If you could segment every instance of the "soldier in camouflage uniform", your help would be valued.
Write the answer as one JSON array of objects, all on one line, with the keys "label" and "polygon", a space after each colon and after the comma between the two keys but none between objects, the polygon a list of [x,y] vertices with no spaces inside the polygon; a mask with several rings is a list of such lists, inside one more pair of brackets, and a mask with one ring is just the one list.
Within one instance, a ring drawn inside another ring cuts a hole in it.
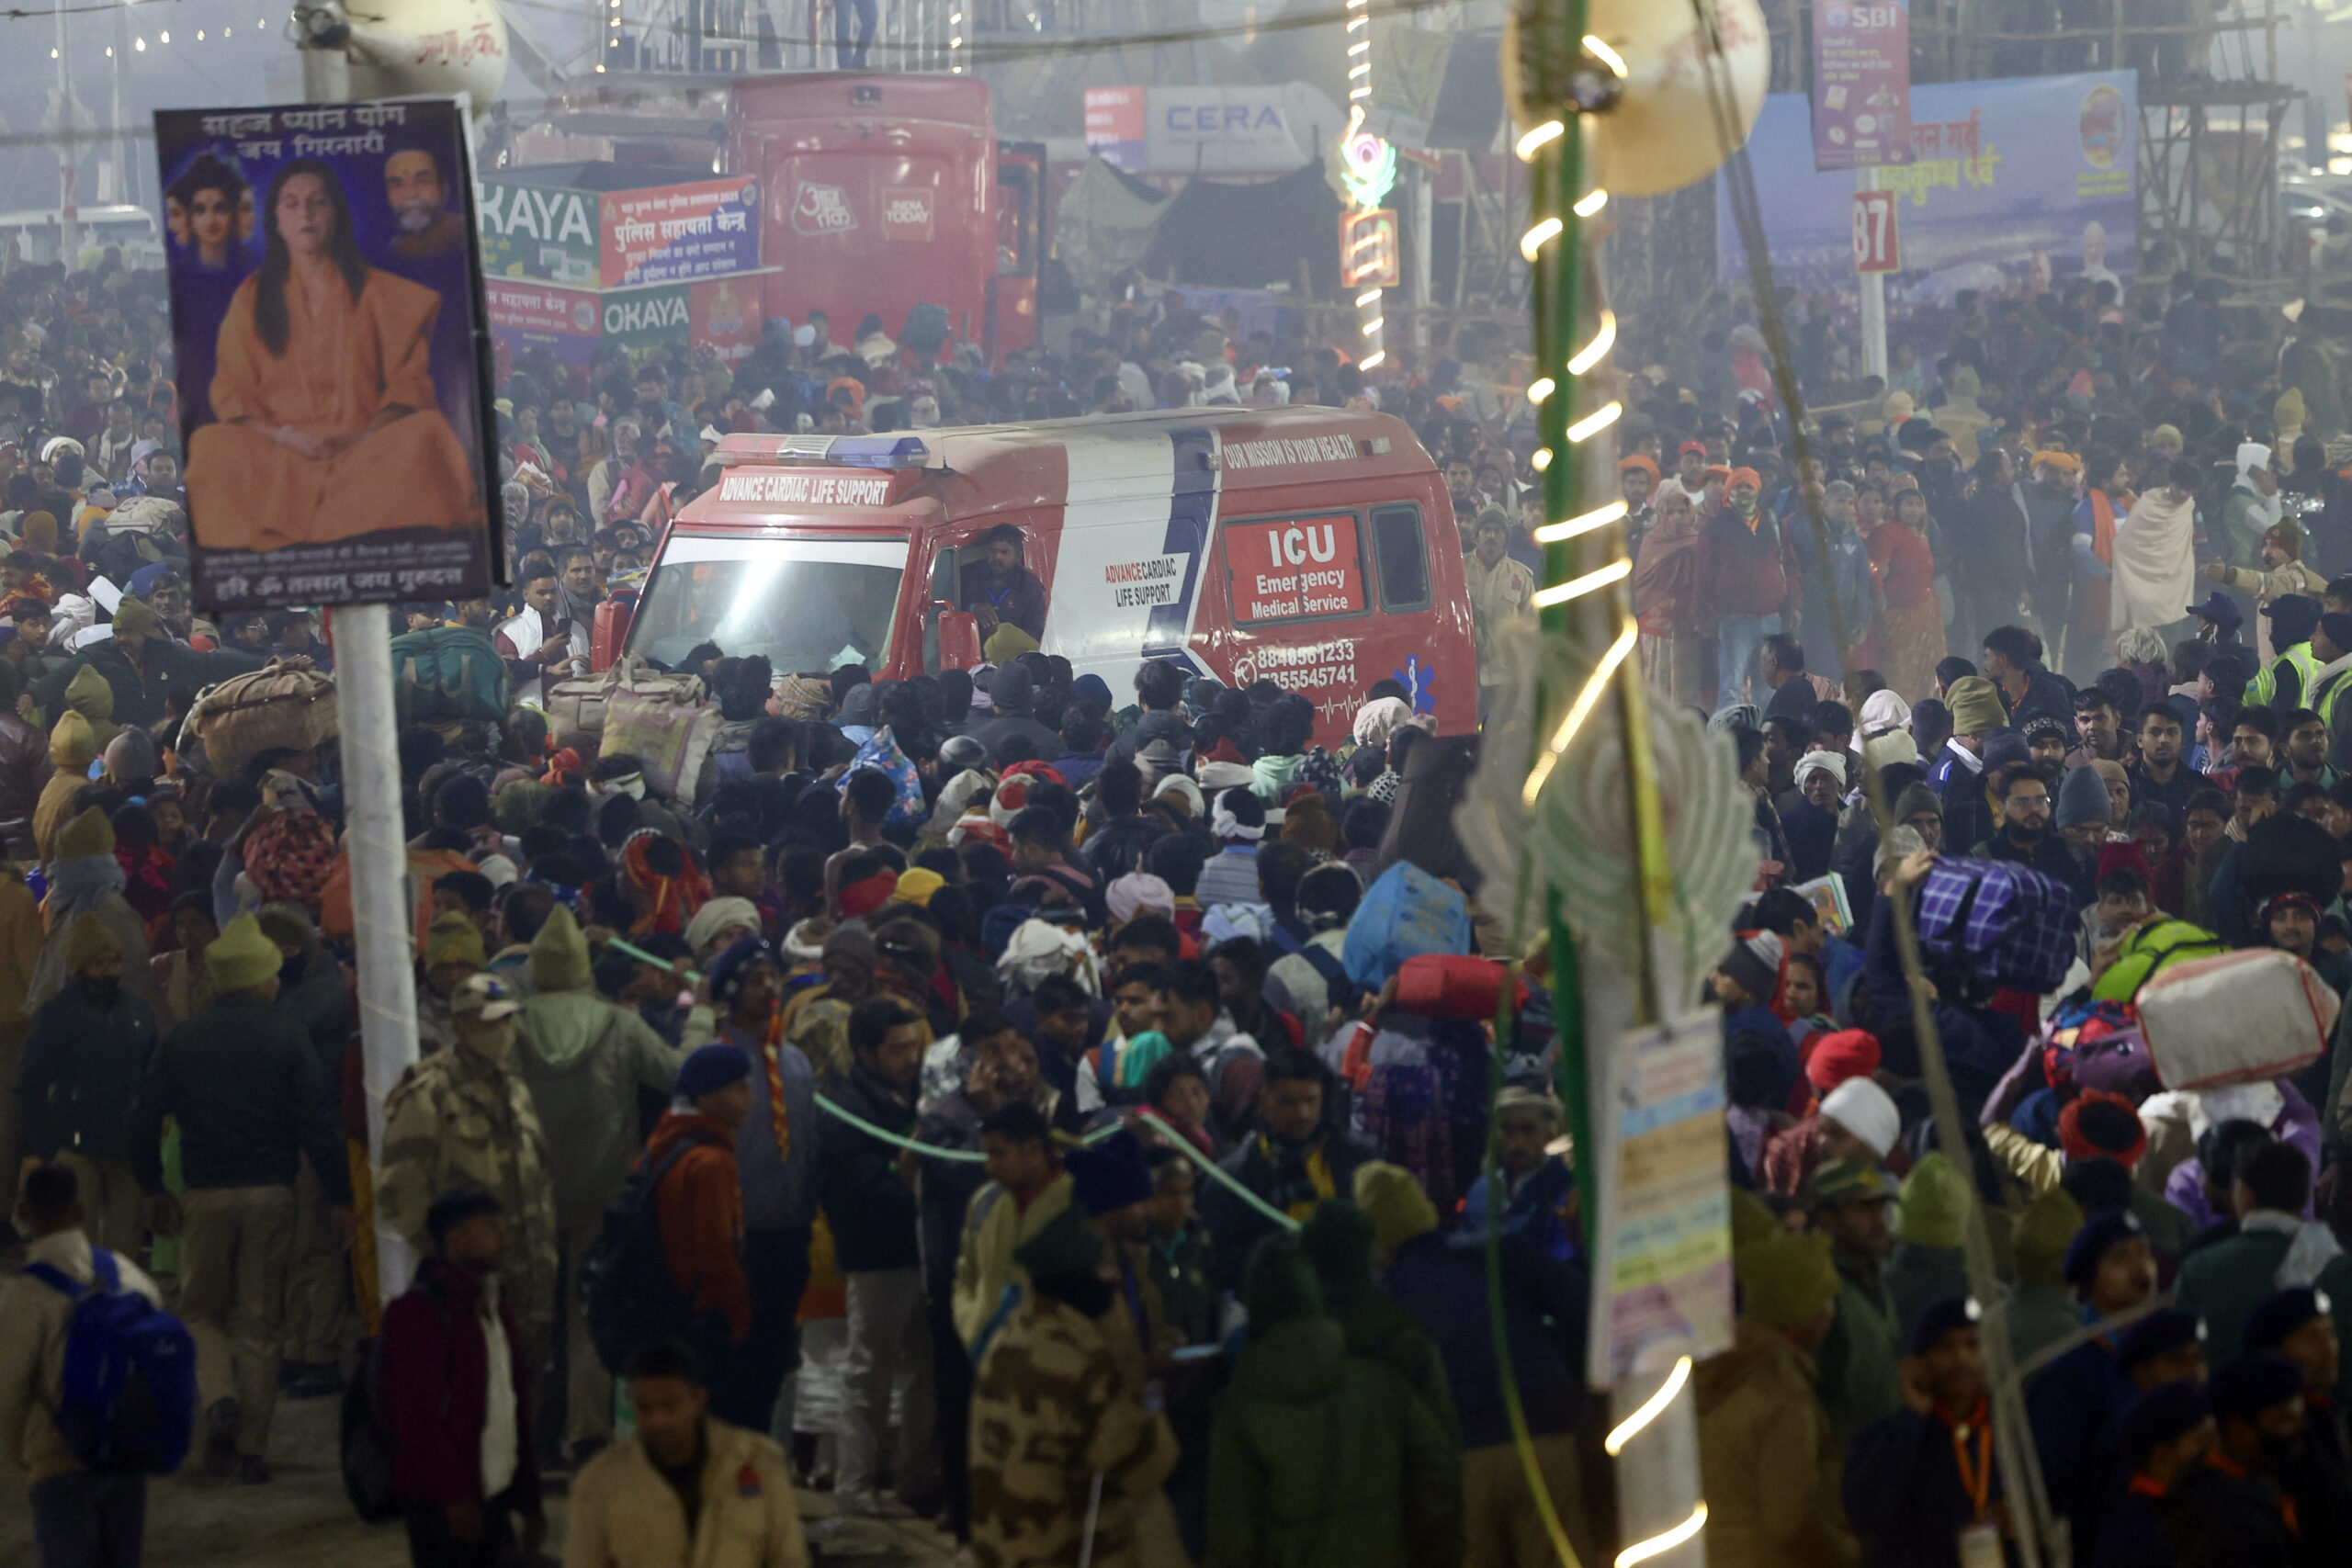
[{"label": "soldier in camouflage uniform", "polygon": [[515,1014],[521,1008],[503,981],[486,973],[467,978],[451,999],[455,1044],[410,1066],[388,1097],[374,1196],[379,1215],[424,1256],[432,1254],[424,1216],[435,1198],[455,1187],[479,1187],[498,1198],[509,1221],[499,1269],[528,1337],[542,1345],[552,1325],[557,1268],[557,1224],[546,1142],[530,1091],[514,1065]]},{"label": "soldier in camouflage uniform", "polygon": [[1136,1521],[1177,1463],[1178,1445],[1167,1420],[1106,1342],[1102,1321],[1116,1309],[1115,1288],[1102,1274],[1103,1244],[1076,1211],[1070,1209],[1022,1246],[1015,1257],[1031,1276],[1032,1290],[990,1342],[978,1369],[971,1423],[972,1545],[979,1568],[1070,1568],[1088,1556],[1087,1537],[1096,1479],[1102,1483],[1089,1561],[1100,1568],[1134,1568],[1138,1562]]}]

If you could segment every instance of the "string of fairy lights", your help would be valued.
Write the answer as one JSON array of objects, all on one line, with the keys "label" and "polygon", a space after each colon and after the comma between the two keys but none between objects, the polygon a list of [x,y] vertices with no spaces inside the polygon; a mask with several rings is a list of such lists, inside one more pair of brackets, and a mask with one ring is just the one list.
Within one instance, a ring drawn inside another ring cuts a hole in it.
[{"label": "string of fairy lights", "polygon": [[1385,289],[1397,284],[1399,258],[1395,214],[1381,205],[1396,182],[1397,154],[1394,145],[1366,129],[1367,105],[1372,96],[1372,41],[1369,0],[1346,0],[1343,35],[1350,117],[1340,148],[1340,175],[1351,205],[1342,217],[1340,239],[1343,288],[1354,288],[1361,342],[1357,362],[1363,371],[1374,370],[1385,362]]},{"label": "string of fairy lights", "polygon": [[[233,40],[233,23],[216,28],[199,27],[194,30],[192,39],[183,28],[182,48],[191,43],[225,42]],[[158,49],[173,45],[175,36],[169,28],[160,28],[152,39],[152,47]],[[151,38],[142,31],[132,35],[130,50],[135,53],[146,53],[151,50]],[[269,28],[268,17],[256,17],[253,36],[266,38]],[[102,49],[103,58],[115,59],[118,50],[110,43]],[[49,58],[53,61],[60,59],[61,50],[53,45],[49,51]],[[78,9],[67,14],[83,14],[85,10],[111,9],[115,7],[91,7]]]}]

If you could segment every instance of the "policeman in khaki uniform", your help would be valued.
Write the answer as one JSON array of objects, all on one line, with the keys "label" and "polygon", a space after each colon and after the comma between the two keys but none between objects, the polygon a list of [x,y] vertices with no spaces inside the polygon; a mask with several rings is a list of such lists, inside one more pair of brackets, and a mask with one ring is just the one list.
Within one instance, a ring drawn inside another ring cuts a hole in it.
[{"label": "policeman in khaki uniform", "polygon": [[464,980],[450,999],[455,1044],[413,1064],[388,1097],[375,1194],[379,1214],[424,1257],[431,1252],[425,1217],[435,1197],[457,1187],[476,1187],[496,1196],[509,1220],[499,1273],[510,1284],[526,1333],[540,1344],[551,1326],[558,1265],[554,1192],[545,1138],[530,1090],[516,1068],[514,1049],[520,1002],[503,980],[486,972]]}]

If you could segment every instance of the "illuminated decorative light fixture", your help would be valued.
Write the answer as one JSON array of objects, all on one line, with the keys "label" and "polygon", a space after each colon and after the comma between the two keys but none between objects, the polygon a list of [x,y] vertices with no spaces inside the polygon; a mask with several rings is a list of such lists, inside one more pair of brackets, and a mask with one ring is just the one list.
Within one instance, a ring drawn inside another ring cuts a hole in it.
[{"label": "illuminated decorative light fixture", "polygon": [[1576,202],[1571,209],[1580,218],[1590,218],[1598,214],[1607,205],[1608,194],[1604,188],[1596,187]]},{"label": "illuminated decorative light fixture", "polygon": [[1548,468],[1552,460],[1552,453],[1549,447],[1538,449],[1531,457],[1531,466],[1539,473]]},{"label": "illuminated decorative light fixture", "polygon": [[1679,1526],[1659,1535],[1626,1547],[1615,1558],[1616,1568],[1633,1568],[1636,1564],[1672,1551],[1696,1537],[1704,1527],[1709,1513],[1703,1500],[1695,1505],[1691,1514]]},{"label": "illuminated decorative light fixture", "polygon": [[[1630,1441],[1655,1420],[1668,1407],[1687,1383],[1695,1366],[1691,1357],[1681,1357],[1667,1380],[1655,1393],[1607,1436],[1604,1441],[1604,1450],[1610,1458],[1616,1458]],[[1623,502],[1618,502],[1617,511],[1621,515],[1625,509]]]},{"label": "illuminated decorative light fixture", "polygon": [[1532,600],[1536,607],[1543,608],[1568,603],[1627,578],[1631,574],[1632,563],[1629,559],[1621,559],[1556,585],[1538,591]]},{"label": "illuminated decorative light fixture", "polygon": [[1638,624],[1630,620],[1593,669],[1544,750],[1537,757],[1521,792],[1524,802],[1532,807],[1560,760],[1607,691],[1611,678],[1638,641]]},{"label": "illuminated decorative light fixture", "polygon": [[1588,33],[1581,39],[1584,49],[1609,68],[1615,76],[1622,80],[1628,76],[1629,71],[1626,62],[1611,46],[1596,35]]},{"label": "illuminated decorative light fixture", "polygon": [[1536,127],[1520,137],[1514,146],[1515,155],[1523,162],[1531,160],[1541,148],[1564,134],[1564,121],[1553,119]]},{"label": "illuminated decorative light fixture", "polygon": [[1353,291],[1364,352],[1357,368],[1369,371],[1385,363],[1384,290],[1397,281],[1396,231],[1394,214],[1383,209],[1383,203],[1396,184],[1398,154],[1388,141],[1366,130],[1366,103],[1372,93],[1369,79],[1372,74],[1369,0],[1346,0],[1345,79],[1349,85],[1350,118],[1339,141],[1339,170],[1347,204],[1340,220],[1341,285]]},{"label": "illuminated decorative light fixture", "polygon": [[1539,544],[1562,542],[1577,537],[1622,519],[1628,512],[1627,502],[1620,500],[1564,522],[1547,525],[1533,531],[1532,537]]},{"label": "illuminated decorative light fixture", "polygon": [[1612,311],[1605,308],[1600,312],[1600,324],[1593,340],[1567,362],[1567,370],[1571,376],[1583,376],[1604,357],[1613,346],[1617,333],[1617,321]]},{"label": "illuminated decorative light fixture", "polygon": [[1614,423],[1623,412],[1622,402],[1613,400],[1566,429],[1566,439],[1573,444],[1577,444]]},{"label": "illuminated decorative light fixture", "polygon": [[1552,378],[1544,377],[1532,381],[1527,389],[1526,396],[1531,403],[1541,404],[1555,389],[1556,383]]},{"label": "illuminated decorative light fixture", "polygon": [[1556,217],[1546,217],[1532,226],[1521,237],[1520,247],[1523,258],[1532,264],[1543,246],[1562,232],[1564,227],[1563,220]]}]

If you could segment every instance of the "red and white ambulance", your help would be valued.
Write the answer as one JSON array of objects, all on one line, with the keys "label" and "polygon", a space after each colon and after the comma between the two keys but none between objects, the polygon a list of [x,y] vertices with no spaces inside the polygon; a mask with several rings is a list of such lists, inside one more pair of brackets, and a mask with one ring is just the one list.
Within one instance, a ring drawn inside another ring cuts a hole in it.
[{"label": "red and white ambulance", "polygon": [[[720,482],[687,504],[665,536],[626,636],[627,649],[669,665],[706,640],[734,655],[765,654],[778,671],[823,671],[855,661],[889,679],[979,663],[978,629],[960,605],[960,569],[978,558],[982,535],[1009,522],[1023,533],[1025,564],[1047,590],[1043,649],[1105,680],[1122,704],[1142,662],[1166,658],[1238,687],[1264,677],[1317,705],[1319,742],[1341,739],[1372,683],[1393,676],[1444,734],[1476,728],[1476,651],[1456,525],[1440,473],[1407,425],[1394,416],[1329,409],[1241,406],[857,436],[728,435],[719,447]],[[621,639],[598,638],[607,658]]]}]

